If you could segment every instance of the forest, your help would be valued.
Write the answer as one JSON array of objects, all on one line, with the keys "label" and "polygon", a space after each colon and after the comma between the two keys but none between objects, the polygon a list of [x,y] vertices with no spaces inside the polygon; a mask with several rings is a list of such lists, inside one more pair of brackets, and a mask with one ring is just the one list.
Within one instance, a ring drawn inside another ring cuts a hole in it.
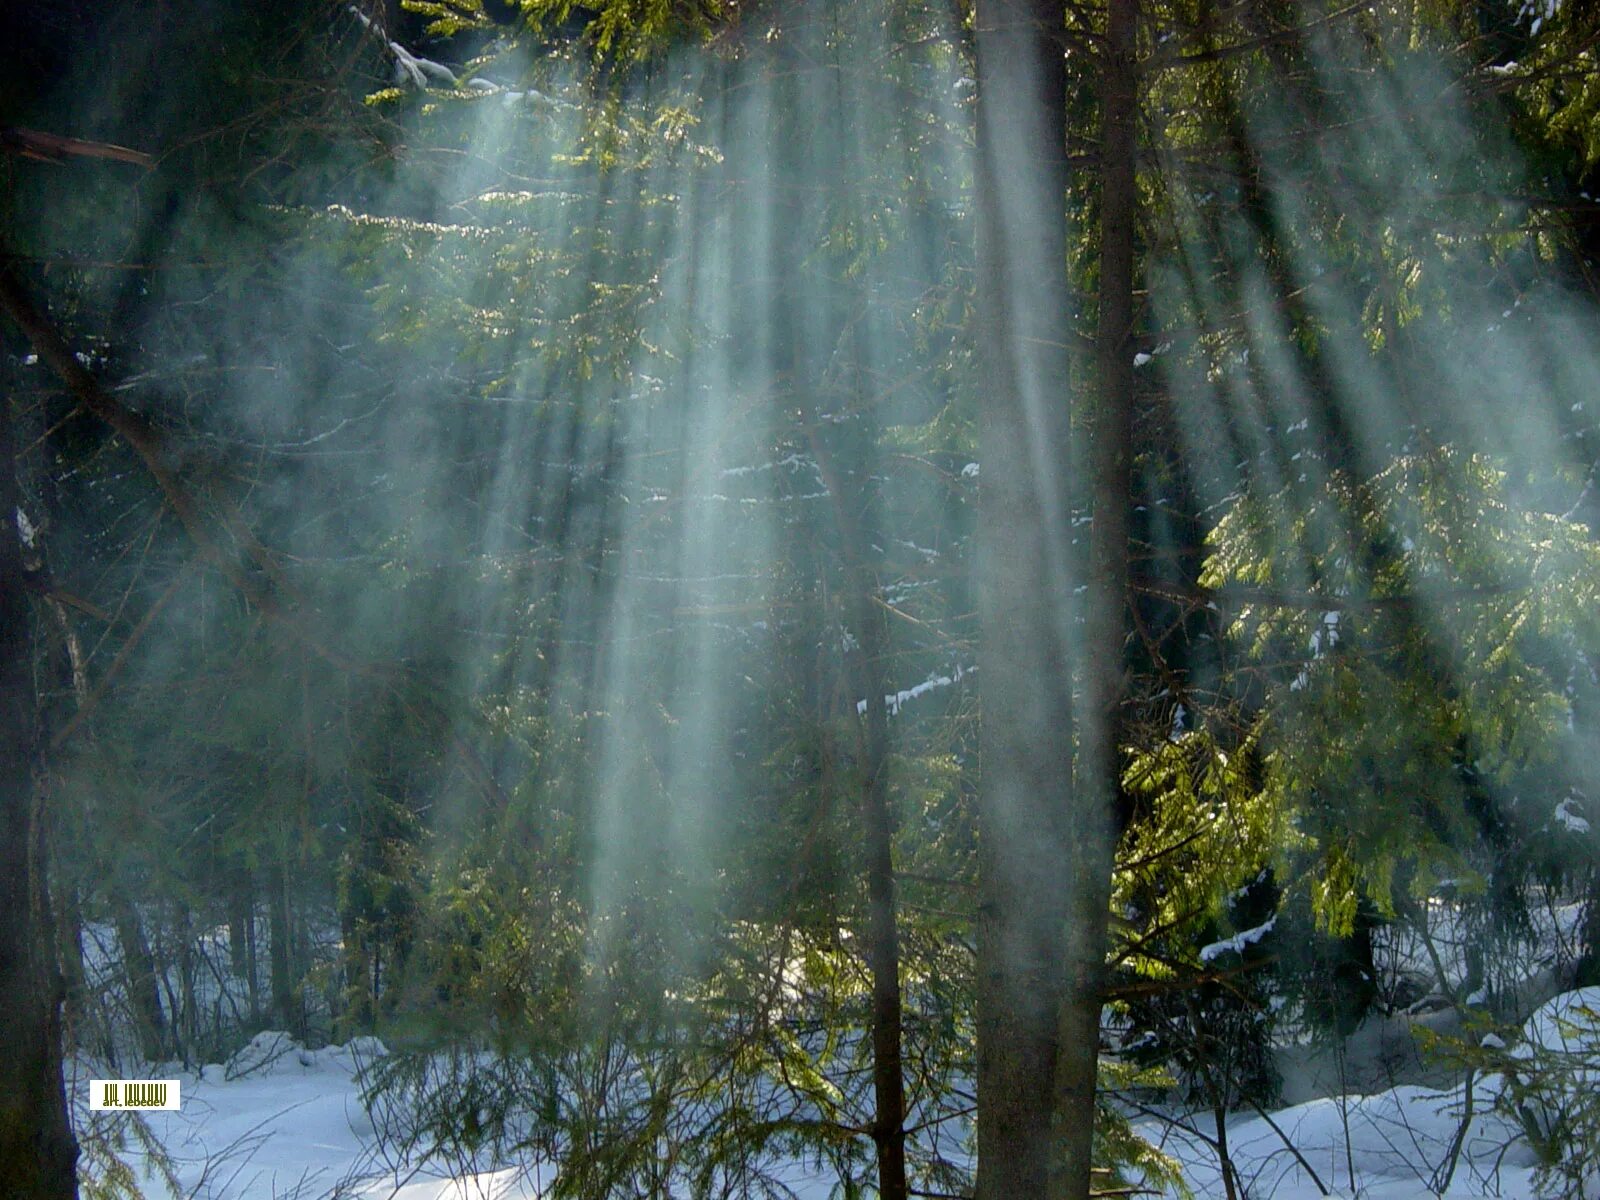
[{"label": "forest", "polygon": [[11,0],[0,84],[0,1195],[17,1200],[1086,1200],[1090,1197],[1600,1199],[1600,7],[1565,0]]}]

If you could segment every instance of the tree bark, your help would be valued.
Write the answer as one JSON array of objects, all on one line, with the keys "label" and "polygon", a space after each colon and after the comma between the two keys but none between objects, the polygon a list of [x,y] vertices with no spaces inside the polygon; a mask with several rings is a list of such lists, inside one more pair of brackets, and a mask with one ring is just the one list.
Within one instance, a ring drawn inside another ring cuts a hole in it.
[{"label": "tree bark", "polygon": [[174,1056],[180,1059],[186,1067],[191,1066],[198,1042],[201,1017],[197,992],[198,967],[192,914],[186,907],[178,906],[174,915],[177,949],[178,995],[171,1023],[171,1042]]},{"label": "tree bark", "polygon": [[887,723],[886,636],[883,613],[878,604],[879,582],[867,557],[867,541],[854,515],[867,506],[839,469],[812,419],[811,447],[832,500],[850,587],[849,613],[858,644],[850,654],[851,694],[865,697],[859,727],[860,802],[865,838],[868,923],[865,953],[872,986],[871,1025],[875,1110],[872,1136],[878,1160],[879,1194],[882,1200],[905,1200],[908,1194],[903,1059],[903,1025],[897,907],[893,862],[894,819],[888,787],[889,740]]},{"label": "tree bark", "polygon": [[977,1001],[978,1197],[982,1200],[1045,1196],[1054,1158],[1051,1116],[1058,1052],[1057,1018],[1062,981],[1061,935],[1066,913],[1066,824],[1073,812],[1070,622],[1071,571],[1065,483],[1067,477],[1069,301],[1066,271],[1064,5],[1057,0],[987,0],[978,10],[977,53],[979,91],[977,212],[980,349],[983,356],[978,579],[982,675],[981,774],[978,799],[980,875]]},{"label": "tree bark", "polygon": [[293,957],[291,951],[292,932],[287,890],[287,873],[280,862],[269,867],[268,896],[270,984],[273,1018],[283,1029],[297,1035],[301,1025],[297,999],[297,982],[293,973]]},{"label": "tree bark", "polygon": [[1053,1200],[1079,1200],[1090,1195],[1101,1009],[1103,1000],[1109,899],[1115,847],[1114,817],[1120,778],[1120,715],[1126,688],[1125,655],[1132,479],[1133,349],[1132,345],[1137,207],[1136,174],[1136,30],[1139,0],[1108,0],[1106,40],[1101,56],[1100,267],[1094,402],[1088,425],[1093,517],[1085,609],[1082,703],[1077,731],[1078,771],[1065,942],[1065,992],[1058,1019],[1059,1047],[1053,1103],[1059,1153],[1049,1194]]},{"label": "tree bark", "polygon": [[40,730],[32,677],[32,621],[21,536],[16,517],[19,498],[10,402],[0,397],[0,1049],[0,1164],[4,1164],[5,1193],[16,1200],[75,1200],[77,1145],[71,1131],[62,1074],[61,994],[44,862],[43,814],[35,785]]},{"label": "tree bark", "polygon": [[245,981],[252,1025],[259,1017],[258,971],[256,955],[254,880],[250,868],[242,860],[227,868],[227,902],[231,969],[236,979]]},{"label": "tree bark", "polygon": [[[75,884],[62,888],[59,866],[54,877],[59,911],[57,919],[58,952],[62,976],[64,1015],[64,1036],[66,1040],[81,1039],[77,1044],[86,1044],[88,1033],[88,986],[83,954],[83,920]],[[98,1043],[94,1048],[105,1058],[107,1046]]]},{"label": "tree bark", "polygon": [[158,1062],[164,1058],[168,1039],[167,1025],[161,1000],[158,970],[140,917],[123,884],[114,879],[108,889],[108,898],[113,910],[113,919],[122,953],[125,980],[141,1055],[146,1062]]},{"label": "tree bark", "polygon": [[258,927],[255,917],[252,892],[252,905],[245,929],[247,944],[247,985],[252,1027],[259,1023],[261,1011],[261,1004],[259,980],[259,948]]},{"label": "tree bark", "polygon": [[[63,811],[52,792],[46,791],[46,803],[51,804],[55,820],[50,876],[52,894],[56,904],[57,954],[63,989],[64,1045],[82,1044],[74,1040],[86,1036],[88,1016],[88,985],[83,952],[83,921],[78,891],[88,856],[75,829],[71,834],[62,828]],[[64,603],[54,598],[55,589],[39,547],[36,533],[33,546],[28,547],[25,565],[37,571],[38,579],[52,594],[45,602],[62,643],[71,676],[71,688],[80,713],[88,690],[86,660]],[[108,1061],[114,1061],[115,1049],[108,1036],[97,1048]],[[53,737],[48,748],[54,749]]]},{"label": "tree bark", "polygon": [[879,1165],[879,1193],[883,1200],[905,1200],[907,1195],[905,1107],[902,1049],[903,1027],[898,928],[892,851],[895,827],[888,786],[888,739],[885,691],[883,617],[875,605],[876,588],[869,592],[864,579],[854,601],[859,632],[857,689],[865,692],[866,711],[862,719],[862,805],[866,839],[868,910],[867,958],[872,980],[872,1032],[874,1055],[875,1120],[873,1134]]}]

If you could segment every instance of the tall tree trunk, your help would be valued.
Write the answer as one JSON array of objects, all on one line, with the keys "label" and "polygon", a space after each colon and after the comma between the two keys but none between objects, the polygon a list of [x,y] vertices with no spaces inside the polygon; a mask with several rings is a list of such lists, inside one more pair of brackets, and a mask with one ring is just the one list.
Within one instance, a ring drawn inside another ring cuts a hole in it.
[{"label": "tall tree trunk", "polygon": [[1077,1200],[1090,1194],[1100,1015],[1104,985],[1109,896],[1114,859],[1114,814],[1120,778],[1120,715],[1125,694],[1125,653],[1132,472],[1133,353],[1132,344],[1136,224],[1136,29],[1139,0],[1109,0],[1099,80],[1102,106],[1100,165],[1100,267],[1094,402],[1088,425],[1093,516],[1084,626],[1083,703],[1078,729],[1078,774],[1065,945],[1065,993],[1060,1012],[1054,1106],[1059,1152],[1050,1200]]},{"label": "tall tree trunk", "polygon": [[[291,974],[296,986],[296,997],[295,1014],[298,1023],[295,1032],[297,1037],[304,1039],[309,1034],[309,1013],[306,999],[305,986],[311,969],[313,945],[307,908],[304,904],[291,905],[293,937],[291,943]],[[374,994],[378,991],[375,979]]]},{"label": "tall tree trunk", "polygon": [[814,419],[810,421],[813,454],[831,497],[849,581],[849,612],[857,643],[851,657],[851,694],[865,697],[858,747],[868,903],[868,924],[865,951],[872,989],[871,1024],[875,1110],[872,1134],[878,1160],[879,1194],[882,1200],[907,1200],[907,1189],[902,1007],[898,921],[893,862],[894,819],[888,785],[889,746],[886,693],[886,632],[879,600],[879,582],[867,558],[867,541],[855,516],[867,507],[858,490],[838,469]]},{"label": "tall tree trunk", "polygon": [[907,1195],[905,1109],[902,1051],[903,1030],[899,940],[892,851],[895,825],[888,786],[889,750],[885,693],[883,615],[876,606],[877,591],[862,579],[853,603],[858,615],[857,690],[864,693],[867,705],[862,728],[862,796],[868,899],[867,959],[872,982],[872,1035],[874,1058],[875,1121],[872,1134],[878,1157],[881,1200],[905,1200]]},{"label": "tall tree trunk", "polygon": [[0,397],[0,1049],[0,1154],[6,1195],[17,1200],[75,1200],[77,1146],[70,1127],[62,1073],[61,996],[46,878],[42,814],[35,787],[39,731],[31,668],[32,614],[28,598],[23,546],[16,516],[19,499],[10,401]]},{"label": "tall tree trunk", "polygon": [[977,56],[979,82],[977,231],[980,346],[983,359],[978,577],[982,676],[981,774],[979,790],[980,875],[977,1001],[978,1197],[982,1200],[1045,1196],[1053,1159],[1051,1117],[1058,1053],[1057,1019],[1062,980],[1061,938],[1066,912],[1066,824],[1074,812],[1069,598],[1072,590],[1065,482],[1067,476],[1069,295],[1066,275],[1064,6],[1059,0],[985,0],[978,9]]}]

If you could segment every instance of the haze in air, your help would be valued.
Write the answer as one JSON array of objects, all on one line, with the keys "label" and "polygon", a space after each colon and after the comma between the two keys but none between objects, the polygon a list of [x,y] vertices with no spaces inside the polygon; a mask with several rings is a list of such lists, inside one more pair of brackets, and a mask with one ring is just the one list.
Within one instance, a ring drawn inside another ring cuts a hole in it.
[{"label": "haze in air", "polygon": [[[1571,0],[1375,0],[1371,3],[607,0],[56,4],[6,14],[17,65],[0,91],[0,374],[0,887],[0,1182],[19,1199],[914,1196],[1597,1196],[1600,850],[1594,831],[1599,572],[1596,17]],[[177,1112],[104,1109],[102,1080],[180,1082]]]}]

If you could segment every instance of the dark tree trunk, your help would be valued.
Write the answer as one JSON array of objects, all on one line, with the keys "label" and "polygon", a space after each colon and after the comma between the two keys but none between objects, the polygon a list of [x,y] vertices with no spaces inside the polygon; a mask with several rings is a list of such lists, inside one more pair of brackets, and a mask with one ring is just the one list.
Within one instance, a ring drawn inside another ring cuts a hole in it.
[{"label": "dark tree trunk", "polygon": [[261,957],[258,953],[259,940],[256,936],[256,882],[248,867],[240,866],[234,873],[227,897],[229,938],[239,937],[238,949],[234,951],[234,971],[245,980],[245,991],[250,997],[250,1023],[253,1027],[261,1018]]},{"label": "dark tree trunk", "polygon": [[1581,952],[1576,968],[1574,986],[1592,986],[1600,983],[1600,867],[1592,867],[1589,873],[1586,888],[1580,937]]},{"label": "dark tree trunk", "polygon": [[294,1029],[297,1037],[306,1038],[309,1030],[309,1017],[305,994],[305,985],[311,970],[313,944],[307,910],[304,905],[294,905],[290,907],[293,914],[290,967],[296,990],[295,1014],[297,1023]]},{"label": "dark tree trunk", "polygon": [[1108,0],[1106,40],[1101,56],[1100,256],[1096,378],[1090,420],[1088,461],[1093,516],[1084,622],[1083,705],[1078,715],[1078,773],[1070,862],[1070,893],[1065,930],[1065,992],[1060,1012],[1054,1107],[1059,1155],[1050,1192],[1051,1200],[1075,1200],[1090,1195],[1100,1021],[1104,983],[1109,898],[1115,850],[1114,823],[1120,776],[1121,713],[1126,689],[1125,653],[1132,476],[1133,352],[1132,339],[1137,206],[1135,141],[1137,0]]},{"label": "dark tree trunk", "polygon": [[252,1026],[260,1020],[261,1010],[259,976],[259,949],[258,928],[254,913],[254,905],[252,900],[249,917],[245,925],[245,933],[247,944],[246,964],[247,970],[247,986]]},{"label": "dark tree trunk", "polygon": [[978,576],[982,675],[979,934],[977,995],[978,1195],[981,1200],[1045,1197],[1054,1159],[1051,1118],[1058,1052],[1057,1020],[1062,981],[1061,936],[1067,908],[1066,824],[1073,812],[1070,619],[1067,607],[1072,585],[1065,486],[1067,476],[1069,295],[1066,277],[1064,8],[1060,0],[986,0],[978,9],[978,288],[983,375]]},{"label": "dark tree trunk", "polygon": [[252,1025],[260,1018],[259,976],[257,952],[255,883],[251,870],[242,861],[228,870],[227,901],[231,970],[236,979],[244,981],[249,1009],[249,1019]]},{"label": "dark tree trunk", "polygon": [[[62,888],[58,871],[55,893],[59,898],[58,932],[59,958],[62,977],[66,1040],[70,1043],[83,1044],[74,1040],[86,1037],[88,988],[83,949],[83,919],[75,885]],[[106,1047],[97,1045],[96,1050],[104,1056]]]},{"label": "dark tree trunk", "polygon": [[14,1200],[75,1200],[77,1146],[70,1127],[62,1076],[61,994],[44,863],[43,815],[35,787],[39,731],[31,668],[32,614],[27,592],[22,541],[15,515],[19,501],[10,402],[0,397],[0,1165],[6,1195]]},{"label": "dark tree trunk", "polygon": [[253,936],[250,928],[254,919],[254,901],[250,872],[242,865],[236,865],[227,872],[227,915],[229,935],[230,966],[233,975],[239,979],[247,979],[253,971],[252,950]]},{"label": "dark tree trunk", "polygon": [[172,1024],[172,1039],[173,1053],[190,1067],[199,1042],[200,1016],[197,989],[198,954],[195,947],[192,917],[188,909],[180,907],[176,913],[177,963],[179,982],[179,994]]},{"label": "dark tree trunk", "polygon": [[167,1044],[167,1024],[161,1000],[158,970],[138,911],[120,882],[113,880],[108,890],[112,913],[122,954],[125,979],[142,1057],[148,1062],[157,1062],[164,1058]]},{"label": "dark tree trunk", "polygon": [[293,970],[291,915],[289,910],[286,873],[281,864],[275,864],[269,869],[268,898],[270,981],[273,1019],[287,1032],[298,1033],[300,1029],[296,981]]},{"label": "dark tree trunk", "polygon": [[883,617],[864,581],[855,602],[859,634],[857,688],[867,700],[862,737],[862,798],[869,912],[866,953],[872,981],[872,1034],[874,1058],[875,1121],[872,1135],[878,1155],[880,1196],[885,1200],[905,1200],[907,1194],[904,1078],[902,1056],[903,1021],[899,971],[900,955],[892,852],[895,824],[888,787],[889,754],[885,692]]},{"label": "dark tree trunk", "polygon": [[[82,825],[82,817],[75,813],[69,823],[76,828],[69,830],[64,806],[58,802],[54,793],[46,792],[53,816],[53,855],[50,871],[52,893],[57,905],[57,954],[62,980],[65,1023],[64,1044],[71,1047],[83,1035],[87,1012],[88,987],[83,954],[83,922],[79,898],[79,884],[91,855],[79,836],[73,836]],[[77,712],[82,712],[88,692],[86,660],[63,603],[52,599],[45,602],[60,638]],[[25,566],[38,571],[38,582],[54,589],[36,535],[33,544],[25,553]],[[105,1044],[97,1048],[110,1062],[116,1053],[106,1037]]]},{"label": "dark tree trunk", "polygon": [[878,1160],[879,1194],[882,1200],[906,1200],[907,1192],[902,1000],[900,978],[900,954],[893,860],[895,822],[888,785],[889,741],[887,721],[886,633],[878,580],[867,558],[867,540],[855,515],[867,508],[864,498],[837,466],[813,418],[811,446],[831,497],[849,581],[849,618],[858,643],[850,656],[851,695],[865,697],[865,711],[860,718],[858,752],[868,905],[868,924],[865,951],[872,989],[871,1026],[875,1112],[872,1134]]},{"label": "dark tree trunk", "polygon": [[347,899],[341,910],[342,952],[346,1008],[343,1019],[345,1037],[372,1032],[375,1016],[375,985],[374,966],[367,925],[355,904]]}]

